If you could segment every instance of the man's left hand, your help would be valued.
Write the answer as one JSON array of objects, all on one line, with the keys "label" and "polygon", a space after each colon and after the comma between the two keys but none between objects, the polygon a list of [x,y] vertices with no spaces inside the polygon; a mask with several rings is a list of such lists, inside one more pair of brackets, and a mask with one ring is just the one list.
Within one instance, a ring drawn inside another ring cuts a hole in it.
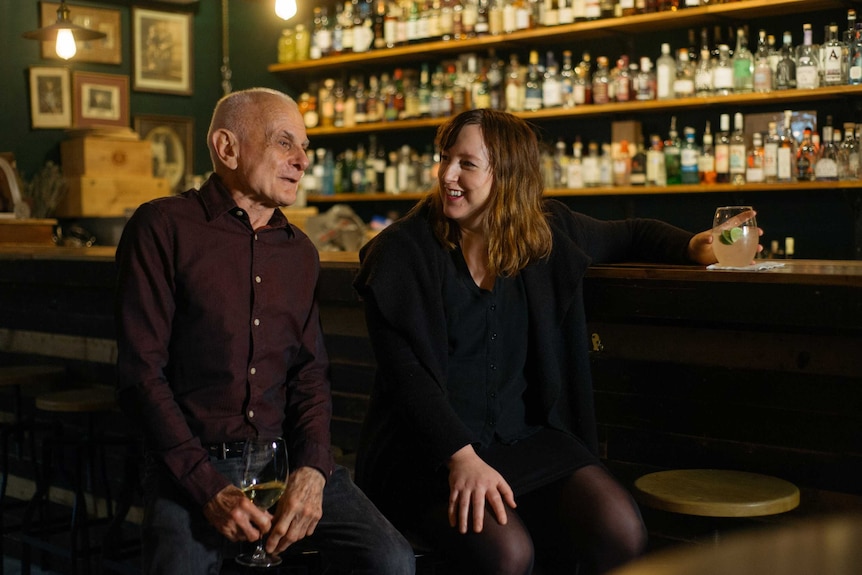
[{"label": "man's left hand", "polygon": [[272,528],[268,536],[266,546],[267,551],[271,553],[281,553],[290,545],[312,534],[318,522],[322,516],[322,507],[323,491],[325,484],[325,477],[319,470],[309,467],[302,467],[292,472],[289,478],[286,491],[279,500]]}]

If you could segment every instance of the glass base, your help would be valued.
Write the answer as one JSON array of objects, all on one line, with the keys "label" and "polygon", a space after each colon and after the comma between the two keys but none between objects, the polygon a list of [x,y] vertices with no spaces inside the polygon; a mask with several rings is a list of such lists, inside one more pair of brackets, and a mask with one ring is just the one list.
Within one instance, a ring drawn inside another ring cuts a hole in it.
[{"label": "glass base", "polygon": [[237,563],[244,566],[255,567],[273,567],[281,564],[283,560],[279,557],[265,552],[261,553],[256,552],[251,554],[242,554],[235,557],[236,564]]}]

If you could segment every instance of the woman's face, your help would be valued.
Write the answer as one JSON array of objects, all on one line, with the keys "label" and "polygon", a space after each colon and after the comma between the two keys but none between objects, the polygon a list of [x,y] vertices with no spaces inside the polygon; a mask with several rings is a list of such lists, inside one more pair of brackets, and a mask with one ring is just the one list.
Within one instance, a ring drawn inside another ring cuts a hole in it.
[{"label": "woman's face", "polygon": [[470,124],[462,128],[450,149],[442,150],[438,175],[438,179],[444,215],[457,223],[462,230],[479,231],[489,202],[493,181],[488,153],[480,125]]}]

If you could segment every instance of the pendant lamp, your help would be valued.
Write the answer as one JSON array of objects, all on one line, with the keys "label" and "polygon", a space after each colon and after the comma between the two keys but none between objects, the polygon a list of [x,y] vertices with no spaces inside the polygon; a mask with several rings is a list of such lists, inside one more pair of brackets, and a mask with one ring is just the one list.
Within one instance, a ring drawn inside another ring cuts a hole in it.
[{"label": "pendant lamp", "polygon": [[70,11],[64,0],[62,0],[57,10],[57,20],[54,24],[21,34],[24,38],[42,41],[54,41],[57,55],[66,60],[72,58],[77,52],[76,42],[101,39],[107,37],[105,33],[83,27],[72,23],[70,19]]}]

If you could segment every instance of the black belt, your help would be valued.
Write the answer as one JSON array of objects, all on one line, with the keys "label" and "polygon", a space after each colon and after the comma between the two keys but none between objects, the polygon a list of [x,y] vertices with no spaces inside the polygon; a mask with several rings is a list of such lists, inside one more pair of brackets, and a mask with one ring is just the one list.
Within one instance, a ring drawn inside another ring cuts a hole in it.
[{"label": "black belt", "polygon": [[221,460],[231,458],[241,457],[245,443],[244,441],[238,441],[236,442],[227,442],[203,445],[203,447],[208,451],[211,456]]}]

